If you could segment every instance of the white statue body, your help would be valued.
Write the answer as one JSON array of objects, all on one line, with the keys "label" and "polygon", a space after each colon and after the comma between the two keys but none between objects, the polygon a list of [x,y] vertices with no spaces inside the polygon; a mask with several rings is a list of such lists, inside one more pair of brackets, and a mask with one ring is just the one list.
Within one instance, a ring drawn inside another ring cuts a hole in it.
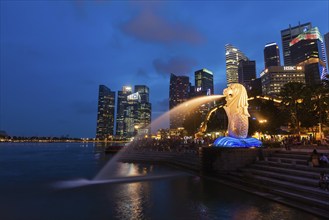
[{"label": "white statue body", "polygon": [[235,138],[246,138],[248,134],[248,117],[250,117],[248,110],[248,98],[246,90],[244,86],[238,83],[228,84],[228,88],[224,89],[223,92],[226,98],[226,105],[224,106],[228,119],[228,136]]}]

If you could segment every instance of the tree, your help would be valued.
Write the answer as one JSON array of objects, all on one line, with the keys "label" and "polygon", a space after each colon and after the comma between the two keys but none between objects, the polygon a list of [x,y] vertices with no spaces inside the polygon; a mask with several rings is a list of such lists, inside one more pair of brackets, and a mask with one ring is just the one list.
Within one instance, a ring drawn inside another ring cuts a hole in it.
[{"label": "tree", "polygon": [[193,136],[197,132],[199,127],[200,127],[202,120],[202,115],[200,111],[194,109],[190,111],[186,114],[185,119],[183,123],[183,127],[184,127],[188,134],[188,135]]},{"label": "tree", "polygon": [[291,82],[286,84],[281,88],[280,96],[282,97],[282,104],[283,110],[287,111],[289,114],[291,126],[297,134],[298,133],[300,132],[300,114],[302,106],[298,104],[303,103],[303,100],[307,98],[307,94],[309,94],[308,88],[303,83]]},{"label": "tree", "polygon": [[311,87],[311,96],[310,105],[316,120],[315,124],[319,123],[321,125],[329,125],[328,122],[329,122],[328,118],[329,106],[329,84],[328,75],[326,75],[326,76],[319,85]]},{"label": "tree", "polygon": [[255,99],[251,101],[249,101],[250,110],[249,112],[251,115],[249,122],[249,133],[250,135],[258,131],[259,132],[272,134],[276,134],[281,126],[284,125],[287,120],[286,114],[279,108],[278,104],[271,100],[267,100]]},{"label": "tree", "polygon": [[329,87],[328,74],[321,84],[313,86],[306,86],[300,83],[289,83],[285,85],[282,89],[281,94],[283,101],[283,109],[289,113],[290,119],[291,124],[295,131],[299,131],[300,126],[312,129],[320,124],[321,125],[328,125],[329,120],[328,116],[329,108]]}]

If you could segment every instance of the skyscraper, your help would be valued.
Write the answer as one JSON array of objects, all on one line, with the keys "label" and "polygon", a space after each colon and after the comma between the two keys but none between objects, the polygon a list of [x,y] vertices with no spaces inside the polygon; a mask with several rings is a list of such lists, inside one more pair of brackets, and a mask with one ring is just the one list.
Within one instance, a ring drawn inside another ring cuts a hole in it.
[{"label": "skyscraper", "polygon": [[326,57],[327,71],[329,71],[329,32],[325,34],[324,37],[325,46],[326,50],[325,49],[326,53]]},{"label": "skyscraper", "polygon": [[265,45],[264,52],[264,59],[265,69],[271,66],[279,66],[281,65],[280,62],[279,48],[277,44],[275,43],[269,43]]},{"label": "skyscraper", "polygon": [[290,43],[290,53],[291,61],[292,65],[300,65],[304,66],[305,76],[305,80],[306,84],[311,85],[315,85],[320,83],[321,75],[322,77],[326,73],[325,54],[323,40],[321,35],[317,27],[315,27],[299,35],[294,39]]},{"label": "skyscraper", "polygon": [[106,139],[113,135],[114,129],[114,119],[115,97],[115,92],[110,90],[109,88],[104,85],[100,85],[99,87],[98,104],[97,125],[96,134],[96,138],[102,140]]},{"label": "skyscraper", "polygon": [[132,137],[136,135],[138,131],[140,122],[140,113],[139,108],[140,110],[141,97],[138,92],[130,94],[125,98],[127,98],[127,102],[124,109],[124,126],[123,133],[126,138]]},{"label": "skyscraper", "polygon": [[291,66],[293,65],[291,61],[289,43],[300,34],[309,30],[312,28],[312,24],[310,22],[303,24],[298,23],[300,24],[299,25],[292,28],[290,24],[288,29],[281,30],[281,36],[283,51],[284,65],[287,66]]},{"label": "skyscraper", "polygon": [[251,81],[254,79],[256,79],[256,61],[246,60],[248,61],[242,60],[239,62],[238,69],[238,81],[239,83],[244,85],[248,92],[250,89],[251,85]]},{"label": "skyscraper", "polygon": [[145,85],[135,85],[134,90],[134,92],[138,92],[141,97],[141,102],[149,102],[149,88]]},{"label": "skyscraper", "polygon": [[133,94],[132,87],[124,85],[122,91],[118,91],[117,119],[116,135],[122,138],[129,138],[134,136],[137,134],[143,134],[147,135],[150,134],[150,130],[149,126],[151,122],[151,104],[149,101],[149,88],[145,85],[135,85]]},{"label": "skyscraper", "polygon": [[[189,76],[177,76],[173,74],[171,74],[170,78],[169,99],[169,108],[170,110],[182,103],[188,100],[189,96],[190,88]],[[183,123],[185,119],[185,116],[183,112],[179,112],[174,114],[174,113],[170,114],[170,128],[175,128],[182,127]]]},{"label": "skyscraper", "polygon": [[268,68],[267,68],[260,74],[261,80],[262,91],[262,95],[266,95],[274,97],[279,96],[282,88],[285,84],[292,82],[305,83],[304,67],[302,66],[272,66]]},{"label": "skyscraper", "polygon": [[132,88],[129,86],[123,86],[122,91],[118,91],[117,104],[116,124],[116,135],[122,137],[126,136],[125,132],[124,131],[124,111],[126,107],[127,103],[127,96],[131,94],[132,94]]},{"label": "skyscraper", "polygon": [[248,60],[248,58],[237,48],[230,44],[226,44],[225,47],[226,54],[225,52],[226,58],[226,70],[227,84],[233,83],[237,83],[238,81],[238,67],[240,60]]},{"label": "skyscraper", "polygon": [[262,94],[262,87],[261,78],[255,78],[257,79],[253,79],[250,83],[250,88],[249,95],[252,96],[261,96]]},{"label": "skyscraper", "polygon": [[139,107],[139,122],[138,129],[139,133],[150,134],[151,131],[149,127],[148,126],[150,125],[151,121],[151,104],[149,101],[149,88],[145,85],[135,85],[135,87],[134,91],[138,93],[140,95],[141,99]]},{"label": "skyscraper", "polygon": [[214,94],[214,89],[213,74],[212,72],[206,69],[200,69],[202,70],[195,71],[195,91],[197,96],[200,95],[210,95]]}]

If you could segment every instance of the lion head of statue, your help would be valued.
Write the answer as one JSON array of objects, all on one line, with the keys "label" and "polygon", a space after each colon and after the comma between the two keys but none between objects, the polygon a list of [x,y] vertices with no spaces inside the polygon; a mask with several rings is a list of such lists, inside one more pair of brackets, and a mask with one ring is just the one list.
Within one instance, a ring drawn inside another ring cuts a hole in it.
[{"label": "lion head of statue", "polygon": [[231,83],[233,84],[229,84],[227,88],[223,90],[223,93],[226,98],[226,102],[227,102],[225,106],[233,111],[237,111],[244,115],[248,117],[250,117],[250,116],[248,112],[248,98],[246,90],[244,86],[238,83]]}]

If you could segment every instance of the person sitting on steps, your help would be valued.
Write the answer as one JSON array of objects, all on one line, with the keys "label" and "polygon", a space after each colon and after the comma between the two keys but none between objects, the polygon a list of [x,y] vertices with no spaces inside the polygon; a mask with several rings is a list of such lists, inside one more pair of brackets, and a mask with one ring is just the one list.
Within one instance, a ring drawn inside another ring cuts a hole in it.
[{"label": "person sitting on steps", "polygon": [[326,176],[324,172],[321,172],[320,175],[320,177],[318,185],[320,189],[323,189],[327,191],[329,190],[329,177],[327,174]]},{"label": "person sitting on steps", "polygon": [[310,162],[311,162],[313,167],[318,167],[319,165],[319,155],[316,149],[314,149],[312,153],[310,158]]},{"label": "person sitting on steps", "polygon": [[321,154],[319,161],[321,167],[328,167],[329,165],[329,161],[328,157],[324,154]]}]

